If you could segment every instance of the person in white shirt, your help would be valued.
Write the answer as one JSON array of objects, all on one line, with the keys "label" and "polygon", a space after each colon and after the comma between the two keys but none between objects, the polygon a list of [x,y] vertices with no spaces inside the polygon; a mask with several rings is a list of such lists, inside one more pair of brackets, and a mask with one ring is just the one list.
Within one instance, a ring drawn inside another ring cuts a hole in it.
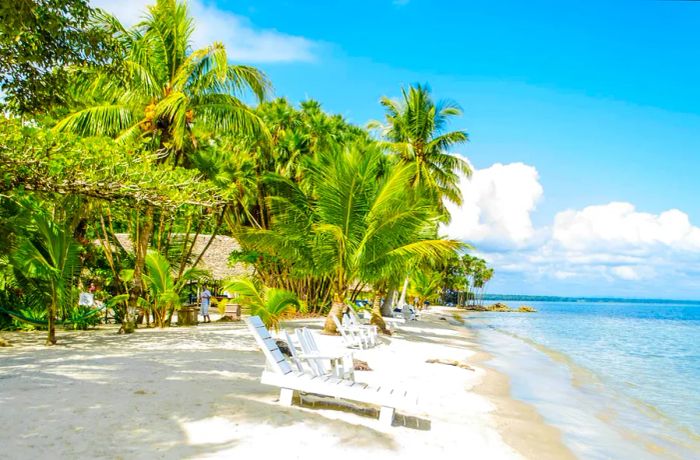
[{"label": "person in white shirt", "polygon": [[208,323],[206,322],[211,322],[209,315],[209,309],[211,297],[211,293],[206,285],[204,285],[204,288],[200,295],[201,303],[201,313],[203,317],[203,322]]}]

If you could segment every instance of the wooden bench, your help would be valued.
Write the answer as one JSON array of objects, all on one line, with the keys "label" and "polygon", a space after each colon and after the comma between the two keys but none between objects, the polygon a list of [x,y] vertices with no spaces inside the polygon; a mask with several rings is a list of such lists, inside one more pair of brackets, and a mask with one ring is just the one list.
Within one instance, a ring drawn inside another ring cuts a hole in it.
[{"label": "wooden bench", "polygon": [[246,323],[251,331],[266,357],[268,370],[263,371],[261,378],[261,383],[280,388],[280,405],[291,406],[295,391],[326,396],[380,406],[380,412],[379,421],[385,425],[392,425],[395,408],[415,410],[418,403],[417,395],[407,390],[386,386],[373,386],[360,382],[328,376],[317,376],[304,372],[294,371],[281,352],[265,326],[259,317],[253,316],[245,319]]}]

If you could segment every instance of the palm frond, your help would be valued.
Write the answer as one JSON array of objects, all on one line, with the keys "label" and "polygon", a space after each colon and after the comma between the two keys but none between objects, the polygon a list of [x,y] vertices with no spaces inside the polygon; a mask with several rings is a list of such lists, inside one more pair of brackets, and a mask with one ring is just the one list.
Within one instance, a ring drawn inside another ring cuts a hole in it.
[{"label": "palm frond", "polygon": [[56,131],[61,131],[72,132],[84,136],[114,136],[127,129],[132,127],[136,120],[135,115],[131,109],[125,106],[112,104],[104,104],[87,108],[74,113],[68,116],[55,125],[53,129]]}]

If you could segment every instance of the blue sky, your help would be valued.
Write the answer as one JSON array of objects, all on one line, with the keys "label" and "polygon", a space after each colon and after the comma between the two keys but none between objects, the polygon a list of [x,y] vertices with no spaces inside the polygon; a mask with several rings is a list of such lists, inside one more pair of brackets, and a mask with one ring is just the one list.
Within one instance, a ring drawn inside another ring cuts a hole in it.
[{"label": "blue sky", "polygon": [[[462,188],[470,197],[446,231],[473,243],[497,268],[490,291],[529,294],[650,296],[700,299],[700,221],[697,175],[700,170],[700,2],[651,1],[581,2],[540,1],[462,2],[397,1],[311,2],[232,2],[190,1],[199,28],[197,42],[225,41],[233,58],[259,66],[270,76],[277,94],[296,102],[310,97],[319,100],[328,111],[340,113],[357,124],[383,117],[378,101],[382,95],[397,96],[401,87],[414,82],[429,83],[436,98],[451,98],[462,106],[465,114],[451,126],[469,131],[472,142],[454,151],[467,157],[476,170],[473,181]],[[125,22],[133,21],[133,10],[148,1],[132,0],[113,11]]]}]

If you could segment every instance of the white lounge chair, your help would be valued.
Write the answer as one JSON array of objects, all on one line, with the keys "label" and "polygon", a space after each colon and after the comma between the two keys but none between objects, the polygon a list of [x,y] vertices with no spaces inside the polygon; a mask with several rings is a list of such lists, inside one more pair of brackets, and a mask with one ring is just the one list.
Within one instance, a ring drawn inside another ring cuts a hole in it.
[{"label": "white lounge chair", "polygon": [[371,345],[369,338],[365,331],[342,324],[340,320],[337,317],[331,316],[347,347],[353,348],[354,347],[361,349],[369,348]]},{"label": "white lounge chair", "polygon": [[380,406],[379,422],[385,425],[391,425],[396,407],[415,411],[418,402],[417,395],[407,390],[393,388],[381,386],[377,387],[371,386],[364,383],[340,379],[328,376],[321,377],[302,372],[294,371],[281,352],[265,326],[259,317],[254,316],[244,319],[265,355],[268,369],[262,372],[261,384],[276,386],[280,388],[280,405],[291,406],[295,391],[315,394]]},{"label": "white lounge chair", "polygon": [[352,307],[349,307],[344,315],[344,319],[350,327],[356,328],[362,330],[366,335],[369,340],[370,346],[376,346],[378,339],[378,329],[376,325],[367,324],[363,324],[360,319],[357,313]]},{"label": "white lounge chair", "polygon": [[393,317],[399,319],[404,319],[405,321],[418,320],[420,317],[420,313],[415,310],[412,305],[405,304],[399,309],[398,307],[393,313]]},{"label": "white lounge chair", "polygon": [[304,368],[300,357],[293,342],[292,338],[285,329],[284,332],[291,355],[291,358],[296,367],[297,367],[298,371],[303,372]]},{"label": "white lounge chair", "polygon": [[369,326],[358,324],[352,318],[347,312],[342,315],[342,323],[346,330],[350,329],[360,334],[364,341],[368,349],[376,345],[376,332],[375,328]]},{"label": "white lounge chair", "polygon": [[346,350],[334,352],[329,350],[320,350],[314,337],[312,331],[306,328],[296,329],[296,335],[301,347],[302,352],[301,356],[308,362],[314,374],[319,376],[328,375],[344,379],[354,380],[354,365],[352,353]]}]

